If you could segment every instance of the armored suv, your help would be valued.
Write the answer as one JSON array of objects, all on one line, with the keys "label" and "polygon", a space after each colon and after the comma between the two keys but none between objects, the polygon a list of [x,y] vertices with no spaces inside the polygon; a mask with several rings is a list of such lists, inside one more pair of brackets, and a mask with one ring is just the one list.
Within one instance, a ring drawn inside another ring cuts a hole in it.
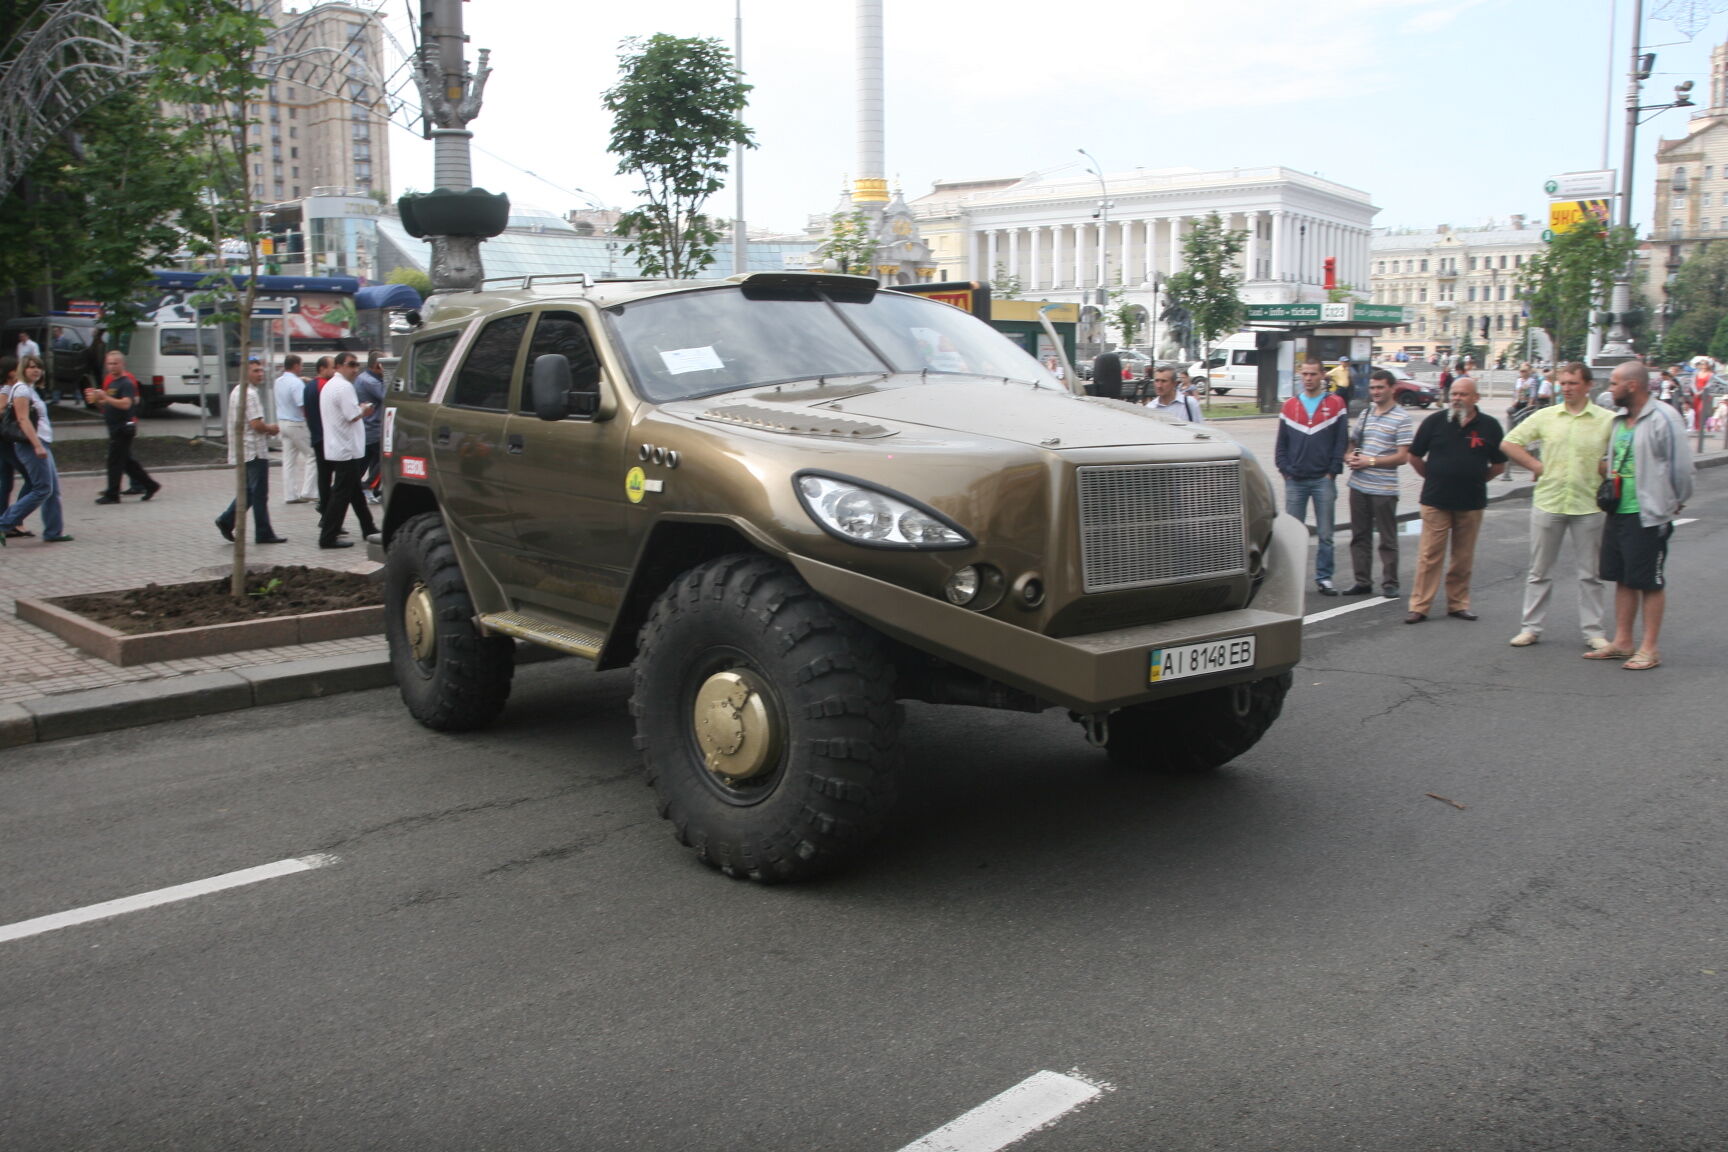
[{"label": "armored suv", "polygon": [[1039,712],[1063,707],[1112,759],[1156,769],[1208,770],[1252,747],[1278,714],[1298,656],[1306,534],[1277,504],[1253,456],[1223,434],[1122,402],[1076,395],[994,329],[957,308],[845,275],[765,273],[712,281],[526,282],[443,296],[411,336],[384,418],[387,632],[402,696],[413,716],[432,729],[466,730],[492,722],[507,702],[517,640],[581,656],[602,669],[633,665],[636,747],[676,837],[719,871],[768,883],[803,878],[857,855],[882,824],[896,791],[902,699]]}]

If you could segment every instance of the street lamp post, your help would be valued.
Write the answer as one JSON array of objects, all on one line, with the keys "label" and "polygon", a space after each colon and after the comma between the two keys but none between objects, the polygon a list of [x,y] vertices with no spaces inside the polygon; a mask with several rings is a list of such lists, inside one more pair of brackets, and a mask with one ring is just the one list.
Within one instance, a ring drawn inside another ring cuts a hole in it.
[{"label": "street lamp post", "polygon": [[1098,178],[1100,186],[1100,198],[1097,216],[1100,220],[1100,227],[1098,241],[1098,302],[1101,308],[1105,302],[1105,291],[1108,268],[1106,247],[1108,234],[1108,212],[1111,205],[1108,199],[1107,186],[1102,173],[1102,165],[1088,152],[1083,148],[1076,151],[1092,163],[1092,168],[1086,169]]}]

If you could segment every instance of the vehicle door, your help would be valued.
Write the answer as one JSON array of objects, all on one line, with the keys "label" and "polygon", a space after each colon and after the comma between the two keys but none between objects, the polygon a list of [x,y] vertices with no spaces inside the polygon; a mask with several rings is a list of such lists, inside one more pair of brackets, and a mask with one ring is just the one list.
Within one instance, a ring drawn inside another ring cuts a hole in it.
[{"label": "vehicle door", "polygon": [[500,583],[507,583],[516,541],[506,475],[508,464],[503,450],[505,427],[512,401],[511,392],[531,315],[525,311],[499,316],[487,321],[459,353],[461,361],[430,414],[429,449],[433,462],[432,473],[447,518],[473,549],[474,555]]},{"label": "vehicle door", "polygon": [[623,392],[611,378],[601,381],[598,408],[592,416],[571,415],[557,421],[540,420],[534,413],[531,382],[534,360],[545,354],[564,354],[575,372],[601,364],[595,317],[571,306],[549,307],[536,315],[527,354],[523,358],[517,404],[507,426],[505,452],[512,463],[510,492],[522,567],[530,576],[514,594],[546,615],[605,626],[615,617],[629,573],[635,538],[627,539],[626,452],[630,421],[617,403]]}]

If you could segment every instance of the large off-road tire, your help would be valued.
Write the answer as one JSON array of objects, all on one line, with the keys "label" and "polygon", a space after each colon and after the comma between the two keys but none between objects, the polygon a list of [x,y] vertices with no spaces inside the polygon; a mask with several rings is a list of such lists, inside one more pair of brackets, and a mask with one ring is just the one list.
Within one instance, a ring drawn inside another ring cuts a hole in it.
[{"label": "large off-road tire", "polygon": [[1109,715],[1106,747],[1111,760],[1119,764],[1175,773],[1205,772],[1222,766],[1253,747],[1278,717],[1293,677],[1288,672],[1266,679],[1209,690],[1164,701],[1121,709]]},{"label": "large off-road tire", "polygon": [[391,542],[384,570],[386,630],[394,673],[403,699],[411,714],[426,727],[442,731],[464,731],[482,727],[498,717],[509,697],[514,669],[514,642],[507,637],[485,637],[473,625],[475,612],[442,516],[429,512],[414,517],[401,526]]},{"label": "large off-road tire", "polygon": [[880,636],[819,598],[788,566],[762,555],[736,554],[709,561],[683,574],[659,597],[642,629],[634,679],[635,740],[662,815],[702,861],[728,875],[768,883],[795,881],[828,871],[859,853],[877,834],[896,795],[901,710],[894,696],[894,670]]}]

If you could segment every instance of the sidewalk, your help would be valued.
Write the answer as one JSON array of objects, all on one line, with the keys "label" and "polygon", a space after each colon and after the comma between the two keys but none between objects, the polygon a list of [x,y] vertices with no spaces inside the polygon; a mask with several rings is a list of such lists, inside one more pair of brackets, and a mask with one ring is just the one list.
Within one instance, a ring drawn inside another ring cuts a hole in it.
[{"label": "sidewalk", "polygon": [[[15,598],[64,595],[227,576],[233,547],[219,536],[212,522],[233,497],[233,473],[220,468],[152,473],[164,487],[149,503],[129,496],[118,506],[95,506],[104,479],[95,473],[61,475],[70,543],[46,544],[38,539],[10,540],[0,559],[0,747],[388,683],[392,682],[382,636],[229,654],[120,668],[90,656],[15,617]],[[278,468],[271,481],[271,515],[276,531],[290,540],[286,545],[248,548],[249,564],[296,564],[359,572],[376,571],[353,525],[357,547],[339,551],[319,550],[313,505],[284,505]],[[26,526],[40,532],[39,516],[32,516]]]},{"label": "sidewalk", "polygon": [[[38,539],[14,540],[0,552],[0,748],[259,705],[383,686],[394,683],[381,635],[119,668],[101,661],[16,618],[15,599],[115,590],[151,582],[170,583],[227,576],[233,547],[219,537],[212,522],[233,496],[233,473],[222,468],[155,472],[164,488],[150,503],[129,497],[119,506],[94,505],[104,480],[96,474],[62,475],[67,529],[76,539],[68,544],[44,544]],[[278,467],[271,481],[273,525],[289,544],[248,549],[248,561],[257,564],[296,564],[359,572],[376,571],[363,546],[337,551],[319,550],[313,505],[284,505]],[[1214,427],[1244,444],[1271,474],[1277,420],[1262,416],[1222,421]],[[1399,512],[1401,519],[1415,518],[1420,480],[1403,468]],[[1493,502],[1528,493],[1531,478],[1520,469],[1516,480],[1489,485]],[[1700,467],[1728,464],[1728,452],[1716,447],[1700,456]],[[1347,504],[1340,495],[1339,547],[1347,540]]]}]

